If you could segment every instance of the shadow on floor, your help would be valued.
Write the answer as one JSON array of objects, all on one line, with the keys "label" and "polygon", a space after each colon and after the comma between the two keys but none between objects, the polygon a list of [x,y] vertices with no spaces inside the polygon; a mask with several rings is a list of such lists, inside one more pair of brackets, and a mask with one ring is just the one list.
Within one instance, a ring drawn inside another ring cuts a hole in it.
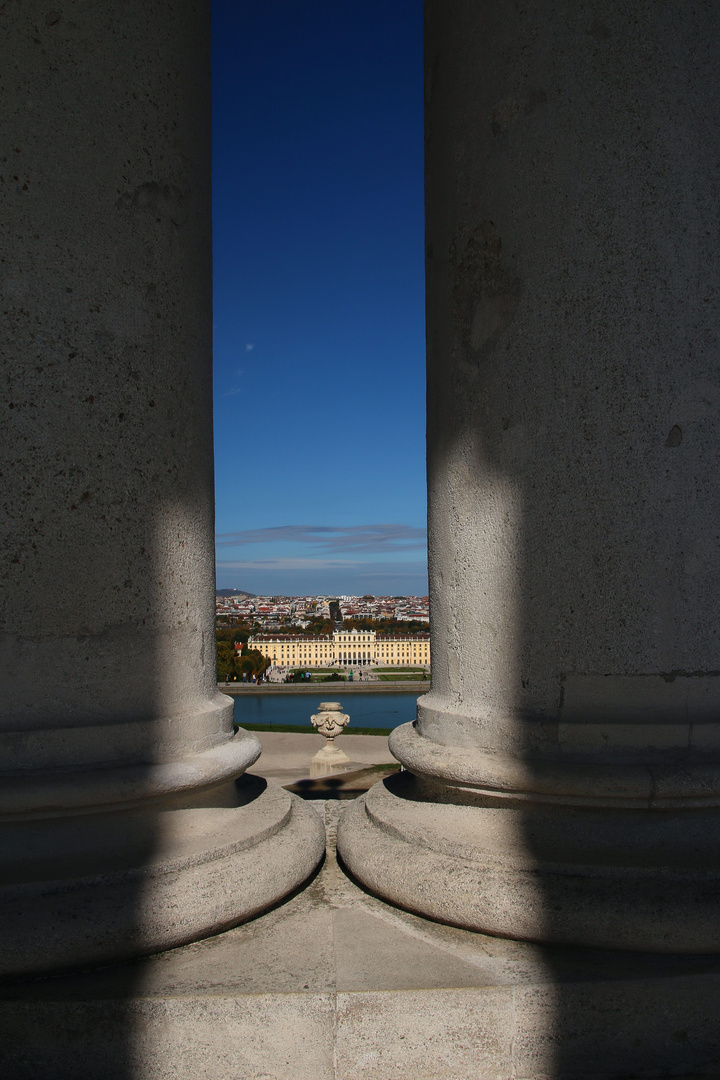
[{"label": "shadow on floor", "polygon": [[388,776],[400,771],[400,766],[395,764],[379,764],[349,773],[332,776],[302,780],[286,786],[286,790],[305,799],[325,799],[350,800],[365,792],[376,783]]}]

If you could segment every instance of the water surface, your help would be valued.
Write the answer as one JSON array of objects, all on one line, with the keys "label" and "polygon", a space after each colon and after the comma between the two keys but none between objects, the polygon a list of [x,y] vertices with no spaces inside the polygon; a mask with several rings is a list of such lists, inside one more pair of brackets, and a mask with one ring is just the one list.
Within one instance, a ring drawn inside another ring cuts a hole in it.
[{"label": "water surface", "polygon": [[291,726],[312,730],[310,718],[322,701],[339,701],[350,718],[347,730],[351,734],[354,727],[365,728],[391,729],[415,719],[418,693],[350,693],[343,696],[342,692],[331,686],[320,694],[274,694],[262,693],[235,696],[235,723],[240,725]]}]

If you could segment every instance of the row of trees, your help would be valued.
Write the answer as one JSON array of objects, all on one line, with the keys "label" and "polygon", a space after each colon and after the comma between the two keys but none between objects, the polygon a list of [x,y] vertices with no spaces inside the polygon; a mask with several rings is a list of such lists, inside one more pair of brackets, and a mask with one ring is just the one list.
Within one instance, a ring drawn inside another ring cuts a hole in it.
[{"label": "row of trees", "polygon": [[245,650],[241,655],[235,651],[235,643],[246,643],[252,629],[248,624],[239,623],[230,626],[220,625],[216,627],[217,673],[219,683],[227,679],[241,681],[243,674],[251,680],[254,673],[256,677],[262,676],[270,664],[270,660],[266,658],[257,650]]},{"label": "row of trees", "polygon": [[324,635],[329,636],[333,634],[334,626],[332,619],[317,617],[311,617],[306,628],[296,628],[296,632],[300,634],[316,636]]},{"label": "row of trees", "polygon": [[375,631],[378,636],[393,634],[428,632],[428,623],[414,620],[408,621],[400,621],[393,618],[378,619],[366,618],[350,620],[345,620],[343,624],[343,630]]}]

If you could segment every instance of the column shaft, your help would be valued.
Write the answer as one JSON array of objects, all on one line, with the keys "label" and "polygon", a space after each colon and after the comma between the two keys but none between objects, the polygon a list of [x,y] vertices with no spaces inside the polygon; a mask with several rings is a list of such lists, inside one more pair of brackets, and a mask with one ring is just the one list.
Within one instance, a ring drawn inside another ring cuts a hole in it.
[{"label": "column shaft", "polygon": [[233,730],[232,701],[218,694],[215,674],[212,443],[209,3],[133,0],[117,10],[86,0],[73,0],[54,11],[33,0],[0,13],[2,101],[3,302],[2,470],[5,541],[0,596],[0,846],[4,861],[0,899],[0,972],[30,971],[158,950],[233,924],[273,902],[305,878],[322,854],[323,842],[316,818],[283,792],[237,779],[261,752],[255,736]]},{"label": "column shaft", "polygon": [[363,881],[400,904],[467,926],[511,936],[669,951],[720,949],[720,639],[716,624],[720,524],[718,326],[720,307],[718,140],[720,10],[717,5],[600,2],[591,9],[563,0],[527,4],[429,0],[427,4],[427,244],[429,528],[433,689],[419,706],[417,723],[394,733],[392,750],[416,778],[378,787],[347,816],[339,839],[344,859]]}]

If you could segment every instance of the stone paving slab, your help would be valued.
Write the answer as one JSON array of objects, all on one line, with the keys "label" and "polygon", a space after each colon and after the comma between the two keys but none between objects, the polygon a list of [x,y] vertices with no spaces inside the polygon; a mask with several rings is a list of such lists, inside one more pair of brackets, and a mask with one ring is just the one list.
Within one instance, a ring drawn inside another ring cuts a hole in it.
[{"label": "stone paving slab", "polygon": [[[325,737],[313,732],[302,733],[261,731],[257,733],[263,748],[261,756],[251,769],[253,773],[284,786],[289,785],[310,777],[310,760],[326,743]],[[398,764],[389,751],[387,736],[344,734],[337,739],[336,745],[346,753],[350,760],[344,767],[338,769],[334,775],[357,771],[369,765]]]},{"label": "stone paving slab", "polygon": [[333,855],[339,803],[311,803],[327,822],[327,860],[309,885],[264,915],[223,934],[145,960],[91,972],[0,986],[0,1076],[5,1080],[393,1080],[645,1080],[649,1078],[716,1078],[720,1073],[720,961],[716,958],[678,958],[574,949],[555,949],[484,936],[417,917],[370,897],[345,874]]}]

